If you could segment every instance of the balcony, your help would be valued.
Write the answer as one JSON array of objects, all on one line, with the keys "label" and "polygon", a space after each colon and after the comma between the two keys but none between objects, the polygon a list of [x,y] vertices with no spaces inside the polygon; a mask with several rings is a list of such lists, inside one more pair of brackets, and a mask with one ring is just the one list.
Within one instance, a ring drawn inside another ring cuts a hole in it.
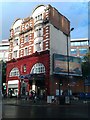
[{"label": "balcony", "polygon": [[43,24],[43,19],[41,19],[34,22],[34,27],[38,26],[39,24]]}]

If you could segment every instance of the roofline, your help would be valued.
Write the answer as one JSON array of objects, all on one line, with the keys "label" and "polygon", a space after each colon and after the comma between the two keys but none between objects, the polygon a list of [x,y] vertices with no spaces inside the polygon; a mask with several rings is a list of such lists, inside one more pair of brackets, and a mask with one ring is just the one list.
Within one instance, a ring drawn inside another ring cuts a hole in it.
[{"label": "roofline", "polygon": [[46,7],[45,6],[44,4],[40,4],[38,5],[32,10],[32,15],[34,13],[36,9],[42,6]]},{"label": "roofline", "polygon": [[71,39],[71,41],[80,41],[83,40],[81,41],[86,40],[90,40],[87,38],[77,38],[75,39]]}]

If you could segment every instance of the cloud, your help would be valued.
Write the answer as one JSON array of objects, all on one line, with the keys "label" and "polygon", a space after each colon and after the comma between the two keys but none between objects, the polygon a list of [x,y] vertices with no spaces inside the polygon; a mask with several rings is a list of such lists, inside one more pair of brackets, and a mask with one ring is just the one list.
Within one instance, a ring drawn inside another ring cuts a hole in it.
[{"label": "cloud", "polygon": [[[82,37],[82,33],[81,35],[80,31],[85,31],[83,35],[87,35],[86,31],[88,22],[88,3],[86,2],[55,2],[57,1],[53,2],[50,3],[50,2],[50,1],[46,3],[49,4],[47,3],[51,4],[54,7],[61,13],[70,20],[71,24],[71,27],[74,27],[75,29],[73,32],[72,37]],[[13,23],[15,19],[19,17],[20,18],[28,17],[31,13],[34,7],[38,3],[33,2],[29,4],[28,3],[28,2],[23,3],[23,2],[16,3],[18,2],[15,3],[15,5],[12,1],[11,3],[7,2],[9,3],[3,3],[4,7],[3,5],[3,20],[2,18],[3,26],[3,39],[4,37],[6,38],[8,37],[10,33],[9,32],[10,28]],[[18,0],[14,0],[16,1],[17,1]],[[44,4],[46,4],[45,2]],[[7,23],[6,21],[7,19]]]}]

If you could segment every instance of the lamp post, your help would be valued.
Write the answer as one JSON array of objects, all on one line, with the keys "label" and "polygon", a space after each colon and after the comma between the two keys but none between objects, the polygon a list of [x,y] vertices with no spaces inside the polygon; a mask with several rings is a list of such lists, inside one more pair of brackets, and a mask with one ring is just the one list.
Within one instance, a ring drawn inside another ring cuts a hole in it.
[{"label": "lamp post", "polygon": [[70,34],[72,30],[73,32],[74,28],[71,28],[67,36],[67,71],[68,75],[67,73],[68,78],[67,76],[68,80],[68,92],[70,92],[69,89],[70,91],[69,84],[69,52],[68,41],[68,37]]}]

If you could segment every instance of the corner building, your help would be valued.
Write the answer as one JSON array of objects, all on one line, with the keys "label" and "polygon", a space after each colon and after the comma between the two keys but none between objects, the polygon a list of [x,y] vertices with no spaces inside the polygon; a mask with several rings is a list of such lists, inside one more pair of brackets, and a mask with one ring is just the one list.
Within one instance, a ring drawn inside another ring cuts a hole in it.
[{"label": "corner building", "polygon": [[58,81],[63,78],[61,77],[60,79],[60,76],[55,78],[53,76],[53,54],[55,53],[60,54],[67,55],[67,36],[70,45],[70,21],[64,16],[58,12],[55,8],[50,5],[39,5],[32,11],[32,15],[28,17],[23,19],[19,19],[15,20],[15,21],[11,27],[10,32],[10,36],[9,41],[10,43],[8,60],[7,65],[7,74],[6,78],[7,84],[7,94],[9,94],[9,90],[12,89],[13,91],[13,95],[17,95],[16,94],[20,95],[25,94],[26,91],[35,90],[38,95],[43,94],[43,92],[46,96],[49,95],[54,95],[56,94],[56,90],[55,85],[57,79]]}]

